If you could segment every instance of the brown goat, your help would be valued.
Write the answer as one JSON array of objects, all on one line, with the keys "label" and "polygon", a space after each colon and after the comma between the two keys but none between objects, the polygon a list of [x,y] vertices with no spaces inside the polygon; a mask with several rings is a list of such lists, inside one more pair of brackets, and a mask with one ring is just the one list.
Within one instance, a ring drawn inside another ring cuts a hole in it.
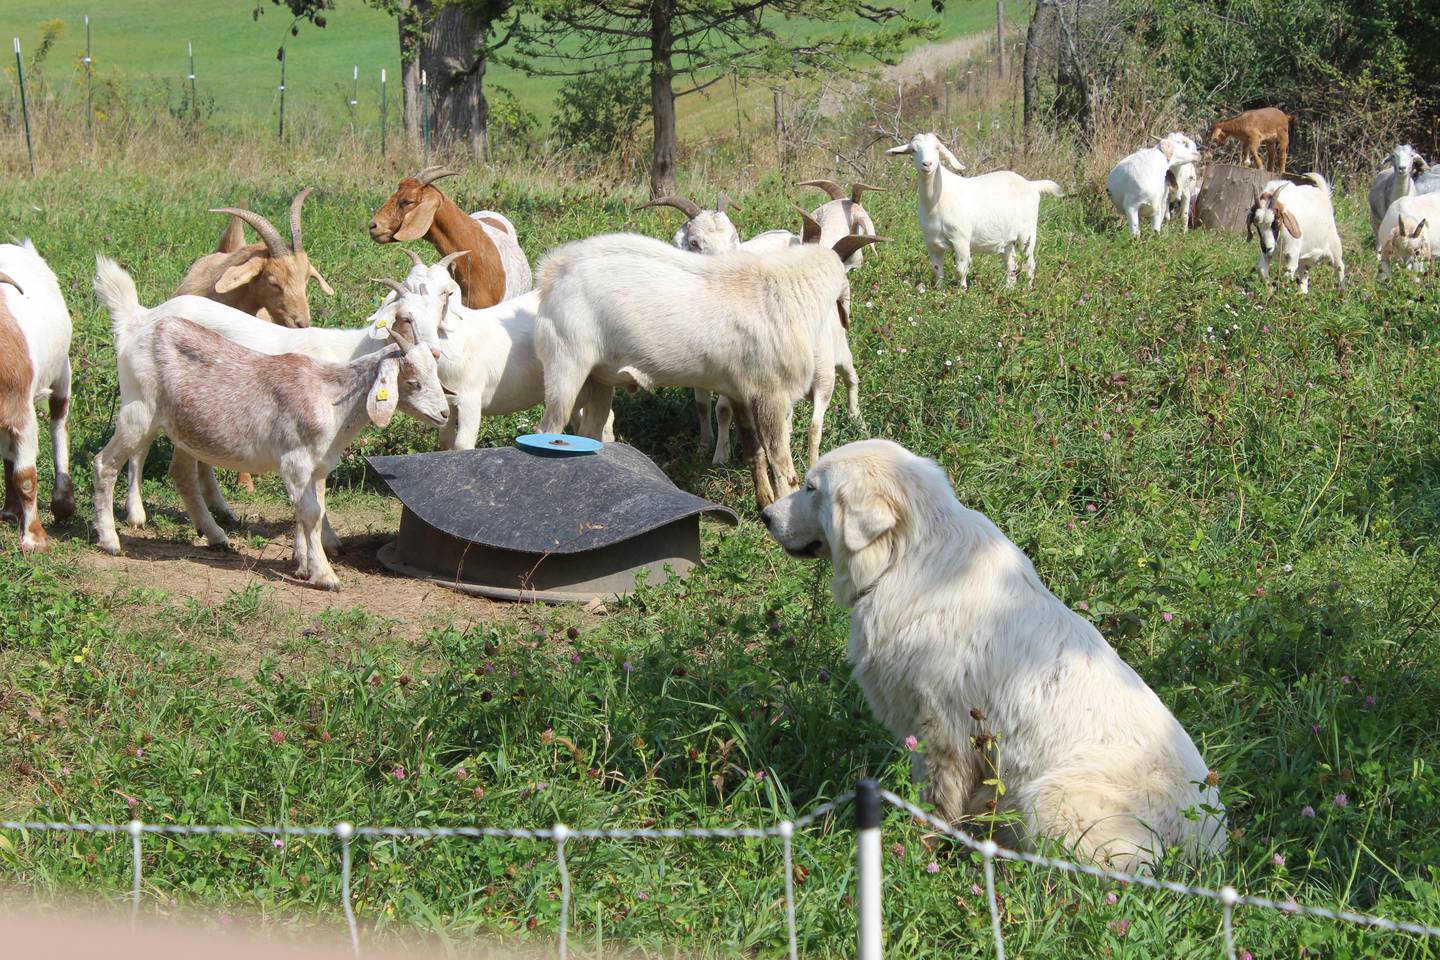
[{"label": "brown goat", "polygon": [[[1205,138],[1211,146],[1221,146],[1229,139],[1238,140],[1242,146],[1242,161],[1252,163],[1255,167],[1284,173],[1288,159],[1289,127],[1295,118],[1276,108],[1266,107],[1242,112],[1235,117],[1215,122]],[[1268,162],[1262,165],[1260,149],[1264,145]]]},{"label": "brown goat", "polygon": [[442,255],[465,251],[451,269],[463,294],[463,305],[470,308],[485,308],[532,289],[533,285],[529,263],[517,240],[514,226],[500,214],[482,210],[470,216],[433,185],[434,180],[459,174],[439,166],[430,166],[400,181],[395,191],[376,211],[369,225],[369,234],[376,244],[427,238]]},{"label": "brown goat", "polygon": [[[175,295],[202,296],[287,327],[301,328],[310,326],[307,282],[313,277],[327,295],[334,295],[334,290],[312,264],[303,248],[300,214],[305,199],[312,190],[306,188],[296,195],[290,207],[291,241],[288,245],[269,220],[251,211],[237,208],[217,208],[211,211],[229,214],[232,218],[221,236],[216,251],[199,259],[191,266]],[[262,238],[262,243],[244,244],[238,221],[248,223]]]}]

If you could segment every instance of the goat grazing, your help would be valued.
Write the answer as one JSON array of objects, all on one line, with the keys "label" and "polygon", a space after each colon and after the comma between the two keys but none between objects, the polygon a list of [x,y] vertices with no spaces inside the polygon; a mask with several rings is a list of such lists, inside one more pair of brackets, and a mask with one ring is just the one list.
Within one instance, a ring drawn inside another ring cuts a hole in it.
[{"label": "goat grazing", "polygon": [[1407,144],[1397,146],[1373,180],[1368,195],[1370,219],[1372,228],[1378,239],[1380,223],[1392,205],[1402,197],[1440,192],[1440,171],[1429,172],[1429,166],[1421,155],[1411,146]]},{"label": "goat grazing", "polygon": [[908,143],[886,150],[889,155],[910,154],[917,171],[919,220],[937,285],[943,281],[945,248],[954,250],[961,288],[966,289],[972,250],[1004,255],[1008,287],[1016,282],[1016,253],[1025,255],[1027,283],[1033,285],[1039,201],[1042,194],[1063,196],[1058,184],[1050,180],[1031,181],[1011,171],[996,171],[971,178],[963,176],[964,166],[934,133],[917,134]]},{"label": "goat grazing", "polygon": [[[1207,132],[1206,140],[1212,146],[1221,146],[1230,139],[1238,140],[1242,147],[1242,163],[1284,174],[1288,160],[1289,126],[1296,119],[1273,106],[1245,111],[1233,117],[1215,122]],[[1260,151],[1262,145],[1266,152],[1268,163],[1262,165]]]},{"label": "goat grazing", "polygon": [[1388,279],[1395,266],[1406,267],[1422,272],[1432,265],[1440,250],[1440,224],[1440,192],[1419,196],[1402,197],[1392,205],[1381,222],[1377,231],[1377,251],[1380,261],[1380,276]]},{"label": "goat grazing", "polygon": [[1168,209],[1170,183],[1175,181],[1178,194],[1179,170],[1189,167],[1189,183],[1193,183],[1194,164],[1199,158],[1198,150],[1192,141],[1182,133],[1167,134],[1154,146],[1135,151],[1118,162],[1106,178],[1107,193],[1117,209],[1125,218],[1132,236],[1139,237],[1141,215],[1147,216],[1153,231],[1159,233]]},{"label": "goat grazing", "polygon": [[[187,272],[175,294],[202,296],[287,327],[301,328],[310,326],[311,318],[307,290],[309,280],[313,277],[327,295],[334,295],[334,290],[313,265],[304,249],[301,222],[301,207],[312,189],[306,188],[295,195],[290,208],[291,241],[288,245],[268,219],[251,211],[238,208],[217,208],[211,211],[231,215],[215,252],[199,258]],[[244,244],[238,221],[248,223],[262,238],[262,243]]]},{"label": "goat grazing", "polygon": [[[1188,232],[1201,185],[1196,162],[1192,161],[1168,169],[1166,173],[1165,208],[1165,219],[1178,218],[1182,226],[1182,231]],[[1186,135],[1178,134],[1171,134],[1199,155],[1198,145]]]},{"label": "goat grazing", "polygon": [[0,244],[0,455],[4,458],[5,502],[0,518],[20,524],[20,549],[24,554],[48,549],[48,538],[38,516],[38,426],[35,408],[36,400],[48,398],[55,473],[50,507],[57,522],[71,517],[75,507],[69,464],[67,422],[71,391],[71,368],[68,356],[72,330],[71,319],[56,277],[28,239],[22,245]]},{"label": "goat grazing", "polygon": [[737,248],[740,244],[739,233],[726,212],[730,209],[741,210],[723,191],[718,195],[715,210],[703,210],[693,201],[687,198],[671,195],[661,196],[639,206],[636,210],[665,206],[671,207],[684,213],[687,219],[675,233],[672,244],[679,249],[700,253],[722,252]]},{"label": "goat grazing", "polygon": [[616,233],[570,243],[549,252],[540,267],[541,295],[534,342],[544,370],[545,408],[541,431],[558,431],[570,418],[578,398],[585,408],[579,431],[596,437],[616,385],[631,390],[670,386],[702,388],[731,398],[746,460],[750,465],[760,508],[797,483],[789,436],[792,404],[812,388],[817,370],[833,370],[832,339],[824,333],[836,308],[846,321],[849,286],[843,260],[855,249],[879,238],[848,236],[829,249],[813,244],[793,246],[760,255],[741,250],[718,256],[699,256],[647,237]]},{"label": "goat grazing", "polygon": [[519,244],[514,225],[500,213],[484,210],[469,215],[432,184],[435,180],[459,174],[439,166],[430,166],[400,181],[394,193],[377,209],[369,225],[370,236],[377,244],[426,238],[443,255],[462,253],[452,269],[462,293],[465,307],[485,308],[533,289],[530,264]]},{"label": "goat grazing", "polygon": [[1342,244],[1336,227],[1329,183],[1320,174],[1312,172],[1305,175],[1312,183],[1296,185],[1286,180],[1271,180],[1255,198],[1247,217],[1247,236],[1258,235],[1260,247],[1259,272],[1268,284],[1270,262],[1277,258],[1282,262],[1289,278],[1298,280],[1301,293],[1309,293],[1308,273],[1314,264],[1323,261],[1331,262],[1338,270],[1340,290],[1346,286]]},{"label": "goat grazing", "polygon": [[296,575],[321,589],[338,589],[339,582],[325,555],[322,532],[325,509],[325,480],[351,441],[369,421],[384,428],[398,408],[439,426],[448,420],[448,407],[430,348],[395,336],[400,348],[367,354],[345,364],[318,361],[296,354],[266,355],[241,346],[186,318],[183,299],[149,311],[140,306],[133,280],[113,261],[97,256],[96,293],[113,318],[121,399],[113,438],[95,458],[94,499],[99,548],[114,555],[121,550],[113,519],[113,492],[119,466],[163,430],[175,446],[172,472],[190,517],[212,546],[228,547],[228,539],[209,512],[194,479],[196,461],[252,472],[278,471],[296,508],[295,555]]},{"label": "goat grazing", "polygon": [[[865,191],[884,192],[883,189],[860,182],[853,183],[848,198],[840,185],[830,180],[818,179],[799,182],[798,186],[816,187],[826,192],[830,200],[816,208],[809,214],[819,225],[821,230],[819,242],[826,246],[832,246],[840,237],[851,234],[867,236],[876,236],[877,232],[871,217],[860,203],[860,197]],[[857,249],[846,262],[847,269],[854,270],[863,263],[864,254],[862,249]]]}]

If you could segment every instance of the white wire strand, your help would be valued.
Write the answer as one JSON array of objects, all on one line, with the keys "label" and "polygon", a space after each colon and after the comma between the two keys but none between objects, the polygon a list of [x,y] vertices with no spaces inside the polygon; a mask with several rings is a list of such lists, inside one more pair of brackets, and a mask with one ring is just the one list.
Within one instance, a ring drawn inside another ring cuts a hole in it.
[{"label": "white wire strand", "polygon": [[350,892],[352,865],[351,842],[355,829],[350,823],[342,821],[333,826],[333,834],[340,841],[341,857],[341,891],[342,905],[351,942],[353,953],[357,958],[360,954],[358,931]]},{"label": "white wire strand", "polygon": [[142,880],[142,853],[141,844],[144,825],[138,820],[132,820],[126,827],[132,839],[132,887],[130,921],[130,925],[132,933],[137,929]]},{"label": "white wire strand", "polygon": [[[1200,897],[1224,903],[1225,891],[1201,886],[1192,886],[1139,874],[1121,872],[1087,864],[1080,864],[997,846],[995,857],[1147,888]],[[1293,901],[1281,902],[1265,897],[1235,893],[1234,904],[1269,910],[1294,915],[1312,916],[1397,932],[1404,932],[1440,939],[1440,927],[1303,904]],[[905,811],[931,828],[958,841],[979,854],[983,841],[978,840],[889,791],[881,790],[881,797],[893,806]]]},{"label": "white wire strand", "polygon": [[980,843],[980,851],[983,857],[984,872],[992,932],[995,948],[996,960],[1004,960],[1005,954],[1002,928],[994,876],[994,861],[999,849],[993,841],[987,840]]}]

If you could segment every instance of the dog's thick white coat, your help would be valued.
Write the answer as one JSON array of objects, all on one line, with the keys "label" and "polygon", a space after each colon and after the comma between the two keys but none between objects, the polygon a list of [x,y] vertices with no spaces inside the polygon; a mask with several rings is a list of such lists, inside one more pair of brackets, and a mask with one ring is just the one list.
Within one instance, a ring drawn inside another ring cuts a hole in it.
[{"label": "dog's thick white coat", "polygon": [[[953,820],[983,812],[992,799],[1000,811],[1018,811],[1029,835],[1060,838],[1079,854],[1125,869],[1145,868],[1174,845],[1193,855],[1221,851],[1226,840],[1223,810],[1198,749],[1170,711],[1093,627],[1046,589],[1028,558],[986,517],[959,504],[940,466],[888,441],[869,439],[831,451],[812,468],[802,489],[770,506],[763,515],[775,538],[794,555],[832,557],[835,601],[852,609],[849,654],[856,678],[878,718],[897,739],[913,735],[925,743],[913,767],[940,813]],[[995,746],[977,750],[975,737],[996,736]],[[984,781],[998,778],[1006,787],[1002,796]]]}]

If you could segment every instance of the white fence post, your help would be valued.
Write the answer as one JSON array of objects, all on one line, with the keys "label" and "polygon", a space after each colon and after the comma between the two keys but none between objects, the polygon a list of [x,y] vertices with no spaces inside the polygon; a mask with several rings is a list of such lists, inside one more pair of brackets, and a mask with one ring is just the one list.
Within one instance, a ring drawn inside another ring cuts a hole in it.
[{"label": "white fence post", "polygon": [[882,806],[877,783],[872,778],[857,782],[855,805],[856,817],[857,869],[857,896],[858,960],[882,960],[882,921],[881,898],[882,863],[881,832]]}]

